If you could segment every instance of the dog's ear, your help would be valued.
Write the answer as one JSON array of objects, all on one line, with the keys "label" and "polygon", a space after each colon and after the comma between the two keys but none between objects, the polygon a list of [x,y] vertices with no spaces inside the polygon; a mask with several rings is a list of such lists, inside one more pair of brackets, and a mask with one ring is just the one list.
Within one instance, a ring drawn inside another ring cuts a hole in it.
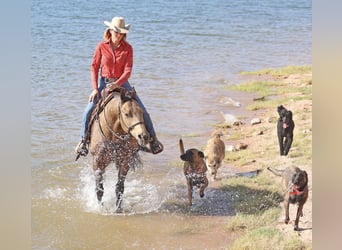
[{"label": "dog's ear", "polygon": [[278,106],[278,112],[279,116],[283,118],[284,116],[285,118],[286,114],[288,111],[283,105],[279,105],[281,106]]},{"label": "dog's ear", "polygon": [[198,151],[199,158],[200,157],[203,159],[205,157],[203,152],[202,151]]},{"label": "dog's ear", "polygon": [[281,116],[281,112],[284,108],[283,105],[281,105],[277,107],[277,111],[279,115],[280,116]]},{"label": "dog's ear", "polygon": [[187,155],[183,154],[181,156],[180,154],[180,159],[184,161],[186,161],[186,156]]},{"label": "dog's ear", "polygon": [[293,117],[292,111],[289,110],[287,113],[289,119],[292,120],[292,115]]}]

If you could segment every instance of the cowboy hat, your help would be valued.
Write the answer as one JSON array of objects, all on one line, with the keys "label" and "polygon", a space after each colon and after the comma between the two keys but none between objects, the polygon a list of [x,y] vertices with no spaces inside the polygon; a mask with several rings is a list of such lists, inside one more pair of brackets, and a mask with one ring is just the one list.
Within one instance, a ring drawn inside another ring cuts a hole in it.
[{"label": "cowboy hat", "polygon": [[114,17],[111,22],[107,21],[104,21],[104,24],[109,27],[108,28],[112,29],[117,32],[120,33],[128,33],[130,28],[130,24],[125,25],[125,21],[123,17]]}]

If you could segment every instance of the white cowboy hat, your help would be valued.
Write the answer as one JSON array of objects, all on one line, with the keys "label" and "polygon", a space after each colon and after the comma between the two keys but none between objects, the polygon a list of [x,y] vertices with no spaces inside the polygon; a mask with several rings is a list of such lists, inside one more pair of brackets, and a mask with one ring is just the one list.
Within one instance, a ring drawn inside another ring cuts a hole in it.
[{"label": "white cowboy hat", "polygon": [[111,22],[107,21],[104,21],[104,24],[109,27],[108,28],[112,29],[117,32],[120,33],[128,33],[130,28],[130,24],[125,25],[125,21],[123,17],[114,17]]}]

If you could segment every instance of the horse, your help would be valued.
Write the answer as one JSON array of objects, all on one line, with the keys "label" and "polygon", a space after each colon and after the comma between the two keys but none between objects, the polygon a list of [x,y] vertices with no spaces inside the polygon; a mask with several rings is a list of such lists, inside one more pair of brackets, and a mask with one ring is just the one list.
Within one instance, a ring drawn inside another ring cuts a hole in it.
[{"label": "horse", "polygon": [[102,111],[94,112],[96,116],[90,127],[91,134],[89,148],[93,161],[93,169],[95,177],[95,191],[100,205],[104,193],[103,180],[103,175],[107,166],[111,163],[115,164],[118,171],[118,178],[115,189],[116,195],[116,211],[121,212],[122,197],[124,192],[124,184],[126,176],[130,168],[134,168],[139,158],[138,152],[148,144],[150,136],[145,126],[143,115],[143,111],[136,100],[136,93],[134,88],[130,92],[121,87],[120,92],[112,92],[104,101]]}]

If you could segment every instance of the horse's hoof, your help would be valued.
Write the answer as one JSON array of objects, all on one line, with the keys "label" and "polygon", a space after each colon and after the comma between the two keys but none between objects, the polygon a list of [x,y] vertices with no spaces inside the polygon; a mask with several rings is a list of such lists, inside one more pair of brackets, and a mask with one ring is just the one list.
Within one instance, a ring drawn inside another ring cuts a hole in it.
[{"label": "horse's hoof", "polygon": [[96,192],[98,203],[100,203],[102,201],[103,193],[102,191],[97,191],[97,194]]},{"label": "horse's hoof", "polygon": [[121,207],[116,209],[116,213],[122,213],[123,211],[123,209]]}]

